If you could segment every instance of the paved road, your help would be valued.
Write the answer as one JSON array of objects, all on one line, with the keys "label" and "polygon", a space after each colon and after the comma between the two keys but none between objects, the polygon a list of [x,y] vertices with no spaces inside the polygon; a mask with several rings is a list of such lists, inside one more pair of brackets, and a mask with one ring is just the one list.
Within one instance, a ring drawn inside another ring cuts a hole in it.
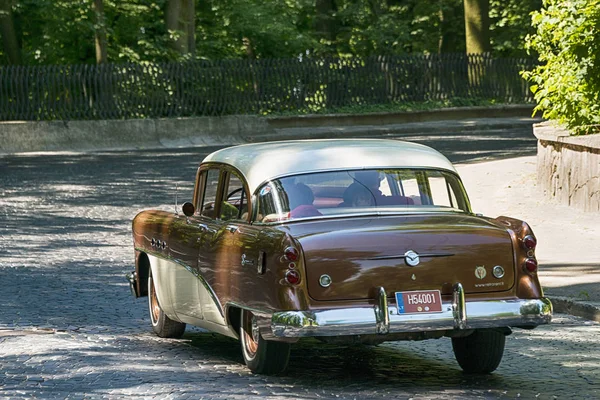
[{"label": "paved road", "polygon": [[[131,298],[124,277],[133,263],[129,221],[140,209],[158,206],[173,210],[175,184],[179,185],[179,202],[190,197],[196,165],[212,148],[199,149],[15,156],[0,157],[0,279],[2,283],[0,315],[0,398],[224,398],[312,399],[329,398],[356,399],[494,397],[589,398],[600,397],[600,325],[561,315],[554,324],[532,331],[518,331],[508,339],[504,362],[493,376],[469,377],[459,371],[448,339],[384,344],[377,347],[341,347],[308,340],[294,347],[288,375],[283,377],[252,376],[243,365],[238,344],[232,340],[192,329],[180,340],[159,339],[150,333],[145,300]],[[477,136],[479,150],[464,154],[460,145],[431,137],[418,140],[441,148],[453,161],[467,161],[484,156],[535,154],[535,140],[531,137],[508,138],[491,132]]]}]

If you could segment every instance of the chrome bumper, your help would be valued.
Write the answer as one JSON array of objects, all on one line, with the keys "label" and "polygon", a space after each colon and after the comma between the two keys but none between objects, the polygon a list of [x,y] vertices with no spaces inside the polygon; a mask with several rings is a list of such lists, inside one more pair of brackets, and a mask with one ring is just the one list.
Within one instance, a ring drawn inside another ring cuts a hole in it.
[{"label": "chrome bumper", "polygon": [[458,330],[501,327],[532,327],[550,322],[552,315],[552,305],[549,299],[475,301],[465,302],[462,284],[455,284],[452,302],[444,303],[440,313],[399,315],[395,307],[389,309],[384,289],[380,288],[375,307],[362,307],[313,311],[295,311],[277,312],[271,315],[270,333],[275,337],[283,338],[290,337],[359,335],[446,330]]}]

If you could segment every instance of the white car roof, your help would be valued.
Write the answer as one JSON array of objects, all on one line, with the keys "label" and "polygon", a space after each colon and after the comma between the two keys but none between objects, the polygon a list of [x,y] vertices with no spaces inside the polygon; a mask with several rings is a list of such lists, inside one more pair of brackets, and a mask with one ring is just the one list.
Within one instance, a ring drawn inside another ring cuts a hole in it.
[{"label": "white car roof", "polygon": [[235,146],[222,149],[212,153],[204,159],[202,163],[213,162],[228,164],[236,168],[243,174],[249,185],[250,192],[254,193],[258,187],[267,181],[286,176],[309,173],[337,170],[381,169],[402,168],[412,167],[417,168],[439,169],[457,172],[449,160],[436,150],[424,145],[396,140],[378,139],[321,139],[319,140],[299,140],[258,143]]}]

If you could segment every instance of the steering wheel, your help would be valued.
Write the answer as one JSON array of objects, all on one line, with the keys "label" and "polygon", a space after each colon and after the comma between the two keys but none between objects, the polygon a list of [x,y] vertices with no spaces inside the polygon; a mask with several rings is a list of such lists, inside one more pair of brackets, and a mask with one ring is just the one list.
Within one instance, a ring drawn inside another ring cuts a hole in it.
[{"label": "steering wheel", "polygon": [[226,201],[229,201],[230,198],[237,193],[242,191],[245,188],[241,187],[236,189],[235,189],[227,194],[226,199]]}]

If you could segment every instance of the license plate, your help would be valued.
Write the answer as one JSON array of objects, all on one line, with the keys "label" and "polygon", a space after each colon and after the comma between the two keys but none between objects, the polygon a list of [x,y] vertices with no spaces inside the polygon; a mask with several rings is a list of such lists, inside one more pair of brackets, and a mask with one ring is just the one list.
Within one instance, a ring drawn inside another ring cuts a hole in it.
[{"label": "license plate", "polygon": [[398,311],[399,314],[437,313],[442,311],[441,295],[439,290],[428,290],[424,291],[395,292]]}]

